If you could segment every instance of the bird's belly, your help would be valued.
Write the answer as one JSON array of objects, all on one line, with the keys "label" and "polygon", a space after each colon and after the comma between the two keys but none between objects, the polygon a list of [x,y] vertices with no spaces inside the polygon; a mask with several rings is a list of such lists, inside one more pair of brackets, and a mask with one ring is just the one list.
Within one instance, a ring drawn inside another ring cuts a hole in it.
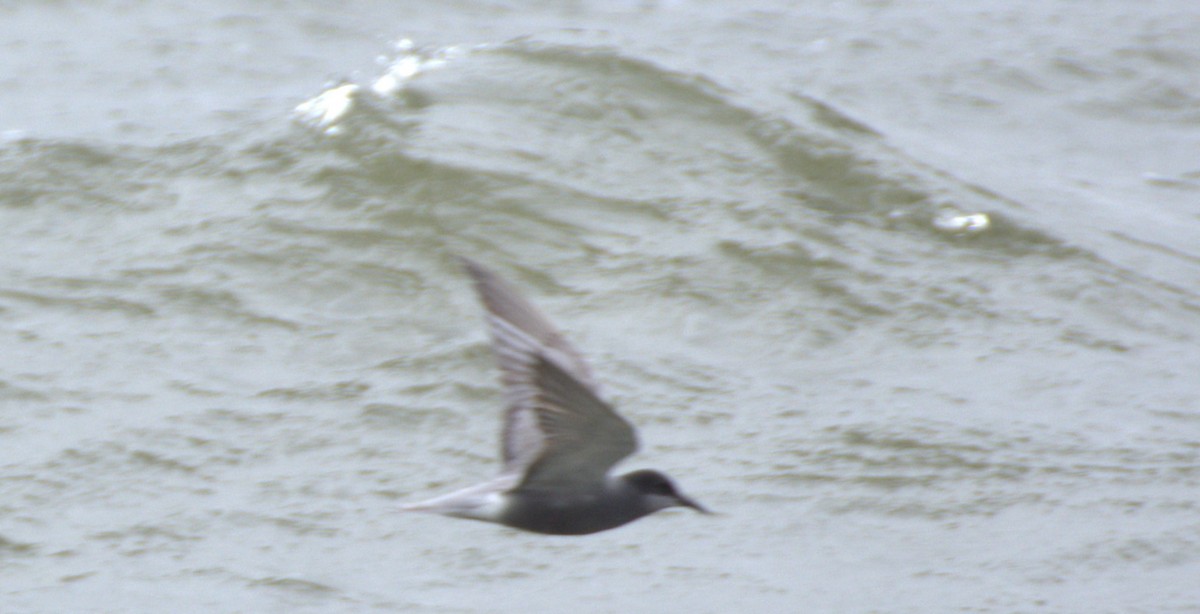
[{"label": "bird's belly", "polygon": [[593,533],[613,528],[627,523],[643,515],[621,507],[606,504],[595,497],[574,497],[570,498],[554,497],[534,497],[511,507],[502,522],[508,526],[538,533],[557,535],[579,535]]}]

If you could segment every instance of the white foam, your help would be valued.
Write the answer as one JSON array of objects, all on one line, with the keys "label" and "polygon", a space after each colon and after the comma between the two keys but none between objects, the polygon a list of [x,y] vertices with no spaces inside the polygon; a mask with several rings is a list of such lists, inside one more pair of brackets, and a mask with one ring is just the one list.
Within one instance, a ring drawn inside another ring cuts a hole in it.
[{"label": "white foam", "polygon": [[354,100],[360,90],[359,86],[352,84],[344,84],[324,91],[319,95],[297,106],[294,111],[297,120],[330,134],[336,133],[337,129],[336,123],[353,107]]},{"label": "white foam", "polygon": [[984,231],[990,226],[990,217],[985,213],[979,213],[967,214],[955,212],[946,212],[932,219],[934,227],[941,231],[968,233],[972,234]]}]

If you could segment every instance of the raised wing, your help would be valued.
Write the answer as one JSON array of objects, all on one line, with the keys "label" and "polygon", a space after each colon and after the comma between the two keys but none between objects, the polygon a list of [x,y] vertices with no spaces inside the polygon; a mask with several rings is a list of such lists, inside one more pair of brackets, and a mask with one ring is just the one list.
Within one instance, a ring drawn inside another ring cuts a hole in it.
[{"label": "raised wing", "polygon": [[636,435],[632,426],[590,390],[554,362],[539,355],[533,362],[533,386],[536,390],[529,402],[538,427],[544,438],[538,455],[529,466],[518,489],[565,491],[573,490],[594,491],[612,466],[635,451],[637,447]]},{"label": "raised wing", "polygon": [[[521,473],[554,447],[556,456],[563,452],[558,443],[550,443],[546,424],[557,424],[544,416],[563,411],[546,409],[552,405],[545,386],[555,384],[559,392],[556,401],[578,401],[590,410],[596,403],[618,422],[620,428],[607,427],[599,431],[628,442],[620,445],[629,448],[612,460],[604,469],[635,450],[637,445],[631,427],[598,398],[589,367],[579,353],[539,311],[492,271],[469,259],[462,258],[463,265],[474,281],[478,295],[488,311],[488,322],[504,388],[506,408],[502,437],[502,455],[505,473]],[[563,386],[554,383],[564,378],[571,381],[581,392],[563,397]],[[558,428],[558,440],[578,438],[564,435],[564,431]],[[572,424],[583,425],[591,422],[575,420]],[[625,435],[615,433],[626,429]]]}]

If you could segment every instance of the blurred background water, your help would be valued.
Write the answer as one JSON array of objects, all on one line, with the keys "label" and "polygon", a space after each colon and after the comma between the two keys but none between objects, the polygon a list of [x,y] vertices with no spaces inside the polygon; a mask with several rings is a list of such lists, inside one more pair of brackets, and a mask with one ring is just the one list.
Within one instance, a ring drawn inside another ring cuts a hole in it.
[{"label": "blurred background water", "polygon": [[[3,612],[483,612],[1200,612],[1200,84],[1200,12],[1191,1],[896,3],[877,1],[400,2],[100,2],[9,3],[0,7],[0,591]],[[546,538],[473,522],[396,513],[397,505],[489,477],[494,470],[500,397],[480,313],[454,253],[486,261],[527,292],[590,358],[611,399],[641,430],[643,451],[625,467],[660,467],[721,517],[669,512],[591,538]]]}]

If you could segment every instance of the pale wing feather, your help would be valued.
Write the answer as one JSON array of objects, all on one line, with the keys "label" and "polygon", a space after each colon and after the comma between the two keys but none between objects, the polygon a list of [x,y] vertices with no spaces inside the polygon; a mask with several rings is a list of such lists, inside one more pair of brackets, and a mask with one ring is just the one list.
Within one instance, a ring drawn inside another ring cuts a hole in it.
[{"label": "pale wing feather", "polygon": [[[628,429],[627,437],[629,450],[602,468],[606,468],[635,450],[636,444],[632,427],[599,400],[590,370],[582,356],[539,311],[496,274],[472,260],[462,258],[463,265],[474,280],[478,295],[489,313],[487,319],[504,389],[506,408],[502,437],[503,472],[507,474],[521,473],[543,458],[550,450],[546,424],[554,424],[546,417],[562,409],[548,402],[544,385],[562,378],[546,375],[545,368],[538,366],[544,362],[552,365],[585,394],[572,396],[591,411],[597,403],[604,409],[600,414],[614,416],[622,428],[600,429],[605,432]],[[564,448],[555,446],[553,457],[562,458]],[[571,440],[561,430],[556,437],[561,440]],[[574,424],[590,424],[594,422],[575,420]],[[600,456],[607,458],[611,452]]]},{"label": "pale wing feather", "polygon": [[536,346],[538,350],[543,351],[580,382],[594,389],[598,389],[587,363],[580,353],[565,338],[536,308],[494,272],[467,258],[460,258],[472,278],[481,301],[493,318],[489,319],[495,341],[499,344],[506,342],[508,337],[498,336],[494,326],[496,320],[507,322],[511,327],[524,333]]}]

